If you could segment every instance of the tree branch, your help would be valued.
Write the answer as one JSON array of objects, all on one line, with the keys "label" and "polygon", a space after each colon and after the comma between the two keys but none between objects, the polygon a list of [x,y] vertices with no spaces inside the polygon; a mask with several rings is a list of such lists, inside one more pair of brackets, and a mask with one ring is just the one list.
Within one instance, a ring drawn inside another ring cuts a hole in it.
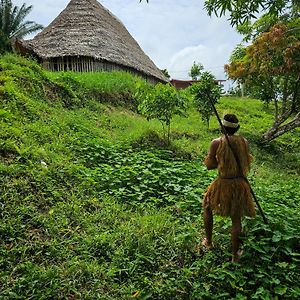
[{"label": "tree branch", "polygon": [[289,131],[298,127],[300,127],[300,112],[298,112],[292,121],[291,121],[284,125],[280,126],[279,125],[281,124],[277,124],[278,126],[275,125],[276,121],[274,124],[263,136],[264,142],[267,143],[276,138]]}]

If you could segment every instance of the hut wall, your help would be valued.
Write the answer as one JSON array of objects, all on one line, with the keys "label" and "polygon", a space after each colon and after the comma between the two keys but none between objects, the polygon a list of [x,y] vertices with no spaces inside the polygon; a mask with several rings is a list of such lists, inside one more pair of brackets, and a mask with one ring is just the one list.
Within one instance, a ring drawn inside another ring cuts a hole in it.
[{"label": "hut wall", "polygon": [[47,70],[55,72],[56,71],[60,72],[61,71],[87,72],[109,71],[125,71],[141,77],[153,84],[160,82],[156,77],[144,74],[144,73],[129,67],[102,60],[98,60],[90,57],[76,57],[67,56],[63,57],[59,57],[46,60],[43,60],[43,67]]}]

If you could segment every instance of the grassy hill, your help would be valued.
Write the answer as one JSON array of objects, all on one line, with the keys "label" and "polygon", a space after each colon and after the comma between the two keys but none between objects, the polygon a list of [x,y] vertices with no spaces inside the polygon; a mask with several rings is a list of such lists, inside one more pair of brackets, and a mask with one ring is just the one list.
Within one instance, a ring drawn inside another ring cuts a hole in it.
[{"label": "grassy hill", "polygon": [[300,163],[300,129],[285,135],[263,148],[260,144],[260,136],[272,123],[272,109],[253,99],[222,98],[217,107],[221,114],[229,111],[238,115],[242,126],[240,131],[249,140],[255,159],[249,180],[271,224],[265,225],[259,215],[254,219],[244,219],[244,256],[239,264],[230,263],[230,221],[219,217],[215,217],[215,250],[208,252],[201,248],[198,253],[195,248],[203,236],[203,223],[201,215],[201,200],[206,188],[216,175],[215,171],[208,172],[201,163],[211,140],[219,135],[218,125],[214,117],[208,130],[195,110],[189,109],[187,118],[177,117],[172,122],[172,144],[167,147],[162,138],[161,125],[156,121],[148,121],[136,113],[134,97],[135,84],[139,79],[123,73],[69,74],[46,73],[34,62],[11,55],[0,57],[0,192],[0,299],[298,299],[300,295],[299,281],[300,243],[300,200],[299,185]]}]

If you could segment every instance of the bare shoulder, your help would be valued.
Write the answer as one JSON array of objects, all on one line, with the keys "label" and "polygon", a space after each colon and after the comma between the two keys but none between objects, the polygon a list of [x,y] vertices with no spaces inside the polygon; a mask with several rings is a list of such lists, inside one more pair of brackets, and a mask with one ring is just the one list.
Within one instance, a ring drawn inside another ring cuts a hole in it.
[{"label": "bare shoulder", "polygon": [[221,138],[217,138],[213,140],[212,139],[211,146],[212,147],[218,147],[220,143]]},{"label": "bare shoulder", "polygon": [[219,146],[220,142],[220,138],[217,138],[213,140],[212,141],[210,145],[210,154],[215,154]]}]

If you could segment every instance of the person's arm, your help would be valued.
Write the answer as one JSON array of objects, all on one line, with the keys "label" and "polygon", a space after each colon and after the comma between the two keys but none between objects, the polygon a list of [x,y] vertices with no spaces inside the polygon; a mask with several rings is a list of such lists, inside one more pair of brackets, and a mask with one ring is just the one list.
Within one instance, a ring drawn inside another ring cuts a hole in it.
[{"label": "person's arm", "polygon": [[219,139],[216,139],[211,142],[209,150],[207,155],[204,161],[204,163],[206,166],[208,170],[215,169],[217,168],[218,164],[216,158],[216,154],[220,141]]}]

